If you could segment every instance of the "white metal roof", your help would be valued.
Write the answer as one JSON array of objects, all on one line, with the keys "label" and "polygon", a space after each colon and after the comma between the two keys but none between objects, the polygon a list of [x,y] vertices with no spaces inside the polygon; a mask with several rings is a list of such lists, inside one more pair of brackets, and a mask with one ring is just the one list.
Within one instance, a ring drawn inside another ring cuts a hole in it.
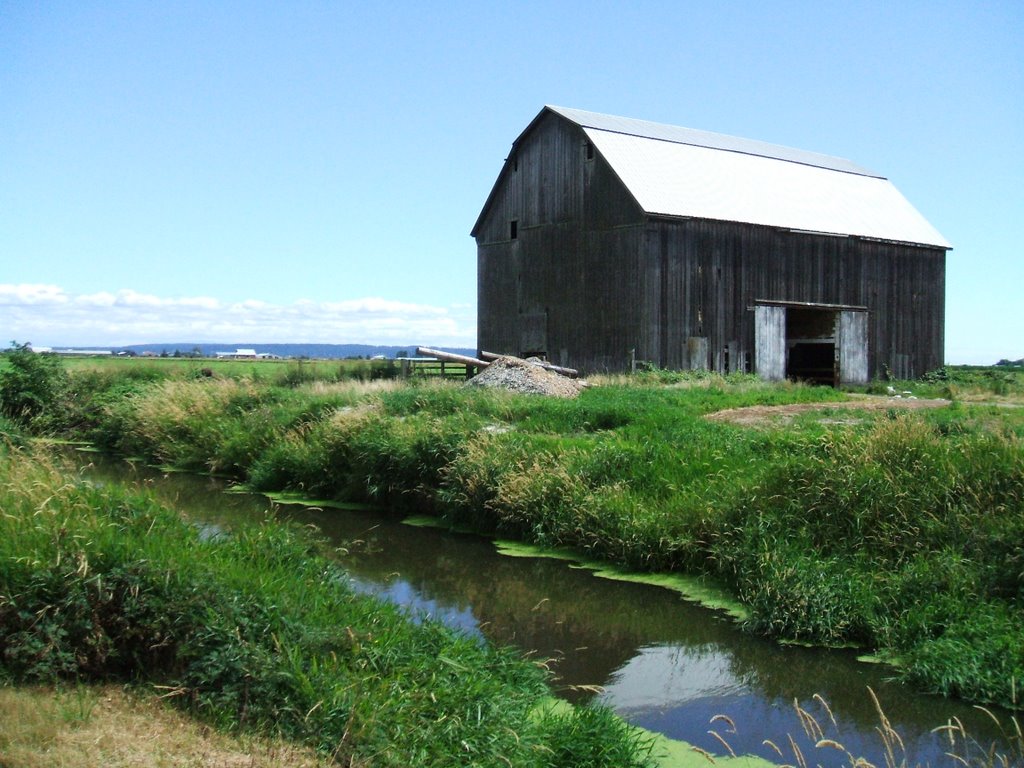
[{"label": "white metal roof", "polygon": [[950,248],[943,236],[919,213],[887,179],[843,159],[708,132],[557,107],[547,107],[580,126],[643,209],[650,214],[724,220],[842,235],[850,235]]},{"label": "white metal roof", "polygon": [[863,175],[880,176],[845,159],[764,142],[678,126],[548,105],[547,109],[555,112],[583,127],[646,138],[718,149],[773,158]]}]

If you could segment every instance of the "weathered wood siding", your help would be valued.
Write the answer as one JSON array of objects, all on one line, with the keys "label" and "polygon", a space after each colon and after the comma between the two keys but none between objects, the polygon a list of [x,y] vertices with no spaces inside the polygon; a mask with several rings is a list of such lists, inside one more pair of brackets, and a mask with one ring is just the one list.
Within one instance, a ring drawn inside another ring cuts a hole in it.
[{"label": "weathered wood siding", "polygon": [[679,351],[691,336],[708,337],[712,369],[725,371],[725,358],[754,358],[754,324],[752,308],[758,299],[867,307],[867,369],[871,375],[882,375],[884,367],[916,376],[943,365],[945,250],[789,231],[755,225],[701,220],[650,220],[645,231],[646,295],[647,315],[661,321],[647,324],[637,351],[665,367],[686,367]]},{"label": "weathered wood siding", "polygon": [[[943,249],[796,232],[761,226],[708,220],[659,218],[645,215],[598,152],[589,160],[584,131],[553,113],[547,113],[513,147],[475,230],[478,247],[478,344],[482,350],[517,353],[544,351],[551,361],[586,372],[627,370],[634,359],[669,368],[709,367],[720,372],[755,369],[755,300],[801,302],[868,307],[864,332],[867,375],[919,375],[943,365],[945,253]],[[850,362],[851,370],[861,371],[862,362]]]},{"label": "weathered wood siding", "polygon": [[868,337],[868,312],[852,311],[844,311],[839,314],[836,343],[839,368],[839,383],[843,385],[866,384],[870,381],[868,353],[869,348]]},{"label": "weathered wood siding", "polygon": [[783,381],[786,377],[786,343],[785,332],[786,308],[781,306],[756,305],[754,313],[754,342],[755,346],[754,369],[759,376],[768,381]]},{"label": "weathered wood siding", "polygon": [[[641,312],[641,272],[639,243],[644,221],[641,211],[599,155],[587,160],[586,136],[577,128],[552,114],[541,120],[523,143],[516,146],[506,162],[478,231],[478,343],[481,349],[519,354],[544,350],[551,361],[589,371],[627,369]],[[541,314],[546,318],[546,349],[536,349],[537,329]],[[516,222],[515,239],[510,228]]]}]

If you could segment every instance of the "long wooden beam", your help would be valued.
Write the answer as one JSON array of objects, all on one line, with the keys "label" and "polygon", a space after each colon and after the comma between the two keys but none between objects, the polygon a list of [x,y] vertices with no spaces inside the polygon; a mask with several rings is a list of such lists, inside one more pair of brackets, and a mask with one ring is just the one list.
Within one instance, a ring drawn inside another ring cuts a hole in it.
[{"label": "long wooden beam", "polygon": [[490,363],[479,359],[425,347],[417,347],[417,355],[433,357],[443,361],[475,366],[482,369],[488,367]]},{"label": "long wooden beam", "polygon": [[[417,355],[434,357],[440,360],[474,366],[482,370],[489,366],[491,362],[503,356],[485,351],[480,352],[482,359],[475,358],[426,347],[417,347]],[[544,362],[534,364],[544,369],[572,378],[578,378],[578,370],[559,366]]]},{"label": "long wooden beam", "polygon": [[[570,378],[577,378],[579,374],[578,370],[554,365],[546,362],[534,363],[540,367]],[[483,359],[490,361],[498,359],[501,355],[481,350],[480,354]]]}]

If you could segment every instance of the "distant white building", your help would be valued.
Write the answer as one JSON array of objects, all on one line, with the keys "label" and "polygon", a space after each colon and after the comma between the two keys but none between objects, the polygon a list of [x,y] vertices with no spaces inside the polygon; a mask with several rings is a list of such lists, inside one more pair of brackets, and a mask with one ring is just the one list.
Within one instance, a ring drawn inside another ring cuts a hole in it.
[{"label": "distant white building", "polygon": [[280,359],[280,356],[270,353],[258,353],[255,349],[239,348],[232,352],[224,351],[219,351],[214,353],[215,357],[219,359]]},{"label": "distant white building", "polygon": [[243,359],[255,359],[259,356],[255,349],[251,349],[239,348],[232,352],[224,351],[215,352],[215,357],[218,358]]}]

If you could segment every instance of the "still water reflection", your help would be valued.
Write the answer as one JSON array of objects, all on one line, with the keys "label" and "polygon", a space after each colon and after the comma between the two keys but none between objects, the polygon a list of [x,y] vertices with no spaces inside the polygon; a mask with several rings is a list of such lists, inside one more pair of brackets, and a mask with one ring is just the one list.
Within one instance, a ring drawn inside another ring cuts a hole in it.
[{"label": "still water reflection", "polygon": [[[90,478],[141,483],[208,530],[227,530],[242,520],[261,519],[271,513],[319,528],[335,546],[355,588],[401,604],[416,616],[430,616],[490,642],[515,646],[546,662],[555,675],[554,685],[559,695],[578,702],[595,696],[631,722],[722,755],[726,749],[710,731],[715,729],[735,750],[793,763],[786,734],[792,735],[813,764],[847,765],[848,756],[830,749],[814,750],[792,707],[796,700],[819,721],[827,736],[841,742],[852,753],[884,766],[885,760],[877,731],[878,715],[866,689],[870,686],[877,694],[890,721],[905,741],[908,764],[946,764],[943,746],[931,729],[956,717],[985,745],[999,736],[988,718],[973,707],[915,693],[887,679],[887,669],[858,662],[852,652],[783,647],[742,633],[724,616],[684,601],[667,589],[603,579],[563,561],[499,556],[491,542],[477,537],[405,525],[370,510],[308,509],[292,505],[272,505],[262,496],[224,493],[223,481],[183,474],[168,474],[91,454],[80,455]],[[769,737],[786,750],[785,760],[780,760],[762,741]],[[726,715],[736,726],[735,734],[723,717],[711,722],[716,715]],[[829,704],[835,725],[821,699]],[[1010,715],[996,712],[1006,722]]]}]

